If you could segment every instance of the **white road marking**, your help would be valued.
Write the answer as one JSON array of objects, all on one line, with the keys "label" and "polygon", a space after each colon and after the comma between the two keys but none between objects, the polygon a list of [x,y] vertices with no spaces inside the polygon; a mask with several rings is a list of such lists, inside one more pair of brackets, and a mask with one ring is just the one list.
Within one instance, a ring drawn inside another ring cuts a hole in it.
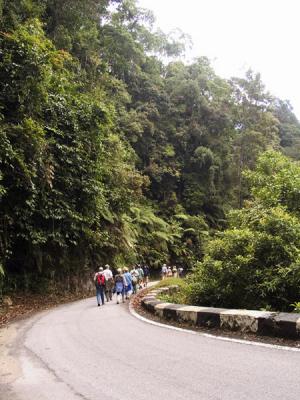
[{"label": "white road marking", "polygon": [[129,304],[129,310],[132,316],[142,321],[152,325],[164,328],[182,332],[194,335],[198,335],[216,340],[219,340],[241,344],[262,347],[272,349],[287,351],[294,352],[300,352],[300,348],[291,347],[287,346],[275,345],[266,343],[251,341],[240,339],[231,338],[200,332],[172,326],[172,325],[165,324],[150,320],[142,316],[135,311],[132,305],[132,301]]}]

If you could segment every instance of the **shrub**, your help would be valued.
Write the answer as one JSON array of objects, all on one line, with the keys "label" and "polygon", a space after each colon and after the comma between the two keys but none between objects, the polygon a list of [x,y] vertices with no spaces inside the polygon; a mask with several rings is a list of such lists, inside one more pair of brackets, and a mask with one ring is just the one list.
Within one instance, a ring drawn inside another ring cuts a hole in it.
[{"label": "shrub", "polygon": [[[292,309],[291,303],[296,304],[300,293],[300,221],[298,211],[294,201],[296,191],[298,194],[298,178],[292,183],[291,171],[300,177],[299,165],[275,152],[267,152],[259,159],[257,170],[247,174],[252,184],[251,191],[254,196],[253,201],[247,203],[243,209],[232,211],[229,215],[229,228],[210,241],[207,248],[206,254],[202,262],[198,262],[188,280],[188,286],[186,290],[188,301],[194,304],[225,307],[254,308],[288,310]],[[273,189],[270,182],[276,185]]]}]

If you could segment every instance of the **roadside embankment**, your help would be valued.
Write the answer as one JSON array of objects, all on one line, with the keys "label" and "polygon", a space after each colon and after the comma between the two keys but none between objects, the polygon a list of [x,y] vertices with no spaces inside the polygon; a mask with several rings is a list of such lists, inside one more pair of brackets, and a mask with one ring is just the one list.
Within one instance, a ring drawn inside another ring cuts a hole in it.
[{"label": "roadside embankment", "polygon": [[155,288],[142,298],[141,303],[146,310],[161,318],[172,321],[189,323],[195,326],[209,328],[215,328],[223,330],[230,331],[280,337],[285,338],[300,339],[300,314],[296,313],[271,312],[252,310],[241,310],[207,307],[203,307],[179,304],[168,303],[158,299],[159,294],[176,292],[179,288],[174,285],[169,287]]}]

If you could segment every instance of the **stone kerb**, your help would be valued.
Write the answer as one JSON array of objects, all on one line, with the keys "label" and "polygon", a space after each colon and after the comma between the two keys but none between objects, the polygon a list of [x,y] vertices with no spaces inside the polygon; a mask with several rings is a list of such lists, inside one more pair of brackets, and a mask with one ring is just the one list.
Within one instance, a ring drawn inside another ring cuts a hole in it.
[{"label": "stone kerb", "polygon": [[235,310],[220,308],[193,306],[167,303],[156,298],[161,293],[174,292],[180,288],[175,285],[169,287],[154,289],[149,292],[145,297],[143,297],[141,302],[144,308],[162,318],[179,322],[186,322],[196,326],[219,328],[224,330],[239,331],[244,333],[265,334],[276,336],[300,339],[300,314],[294,313],[287,313],[271,312],[252,310]]}]

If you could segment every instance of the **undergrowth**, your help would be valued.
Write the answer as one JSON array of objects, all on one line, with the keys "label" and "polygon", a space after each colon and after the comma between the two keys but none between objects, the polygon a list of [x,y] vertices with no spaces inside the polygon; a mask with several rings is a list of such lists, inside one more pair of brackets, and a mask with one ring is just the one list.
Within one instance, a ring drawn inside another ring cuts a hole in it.
[{"label": "undergrowth", "polygon": [[155,287],[156,288],[168,287],[173,285],[177,285],[179,288],[178,292],[172,293],[162,293],[157,296],[158,299],[166,302],[178,304],[187,304],[188,299],[187,298],[187,290],[188,286],[185,280],[180,278],[166,278],[158,283]]}]

